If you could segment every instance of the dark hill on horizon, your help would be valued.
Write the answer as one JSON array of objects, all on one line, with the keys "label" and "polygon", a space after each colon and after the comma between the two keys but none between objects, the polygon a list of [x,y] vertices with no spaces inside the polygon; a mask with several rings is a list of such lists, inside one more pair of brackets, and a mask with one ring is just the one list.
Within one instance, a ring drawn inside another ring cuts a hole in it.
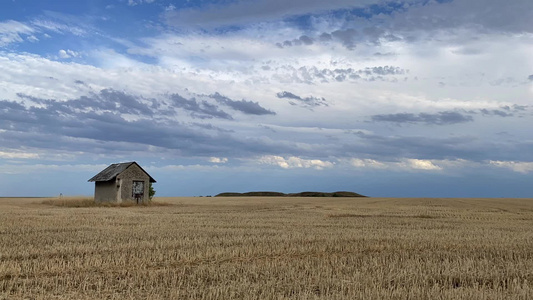
[{"label": "dark hill on horizon", "polygon": [[354,192],[344,191],[339,191],[331,193],[321,192],[313,192],[309,191],[297,193],[291,193],[287,194],[278,192],[262,191],[255,192],[250,192],[242,193],[230,192],[220,193],[214,197],[256,197],[260,196],[265,197],[368,197]]}]

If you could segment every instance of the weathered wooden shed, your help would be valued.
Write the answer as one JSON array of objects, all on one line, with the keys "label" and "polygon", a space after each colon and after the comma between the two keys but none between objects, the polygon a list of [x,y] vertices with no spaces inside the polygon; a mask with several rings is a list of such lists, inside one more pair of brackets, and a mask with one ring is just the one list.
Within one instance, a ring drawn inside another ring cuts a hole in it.
[{"label": "weathered wooden shed", "polygon": [[114,202],[133,201],[140,203],[149,201],[149,184],[157,182],[135,162],[126,162],[124,163],[112,164],[90,179],[89,182],[95,182],[95,188],[94,199],[98,202]]}]

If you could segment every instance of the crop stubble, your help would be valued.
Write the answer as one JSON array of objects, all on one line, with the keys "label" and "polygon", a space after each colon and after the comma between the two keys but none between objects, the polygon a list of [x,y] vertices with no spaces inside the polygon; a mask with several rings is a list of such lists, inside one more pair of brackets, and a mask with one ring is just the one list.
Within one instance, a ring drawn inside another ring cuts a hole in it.
[{"label": "crop stubble", "polygon": [[168,206],[125,207],[55,207],[34,199],[0,199],[0,299],[334,299],[531,299],[533,283],[533,199],[394,199],[372,198],[270,198],[160,198],[155,201],[172,204]]}]

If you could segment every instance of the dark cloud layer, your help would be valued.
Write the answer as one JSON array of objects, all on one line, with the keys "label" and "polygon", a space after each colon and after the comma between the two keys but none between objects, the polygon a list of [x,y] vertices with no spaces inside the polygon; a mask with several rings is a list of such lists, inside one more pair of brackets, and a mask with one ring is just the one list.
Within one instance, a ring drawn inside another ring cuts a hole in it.
[{"label": "dark cloud layer", "polygon": [[[367,67],[363,69],[345,68],[318,68],[314,66],[310,67],[303,66],[299,68],[295,68],[291,66],[283,66],[274,70],[281,74],[290,74],[290,77],[281,75],[280,78],[285,82],[289,81],[291,83],[307,83],[311,84],[333,82],[360,81],[385,81],[394,82],[398,81],[397,76],[401,75],[405,75],[409,72],[408,70],[393,66],[385,66]],[[274,74],[274,78],[279,75]]]},{"label": "dark cloud layer", "polygon": [[290,47],[297,46],[306,46],[313,45],[317,40],[320,42],[329,42],[333,41],[338,42],[343,45],[346,49],[350,50],[354,50],[356,47],[356,37],[358,33],[355,29],[347,29],[345,30],[337,30],[330,33],[323,33],[319,35],[315,38],[305,35],[299,37],[291,40],[286,40],[282,42],[276,43],[276,46],[280,48]]},{"label": "dark cloud layer", "polygon": [[205,101],[197,101],[195,98],[187,99],[183,97],[178,94],[173,94],[169,96],[172,101],[172,104],[176,107],[182,108],[188,111],[192,112],[192,116],[198,118],[202,119],[213,118],[219,118],[231,120],[233,119],[231,115],[221,110],[216,106]]},{"label": "dark cloud layer", "polygon": [[314,96],[305,97],[301,97],[292,93],[287,91],[282,91],[284,92],[279,92],[276,94],[278,98],[283,99],[288,99],[290,104],[293,105],[298,105],[306,107],[327,106],[328,106],[328,104],[325,98],[313,97]]},{"label": "dark cloud layer", "polygon": [[350,50],[354,50],[356,46],[355,41],[355,39],[357,35],[357,31],[354,29],[349,28],[351,29],[338,30],[331,32],[331,36],[341,41],[342,45],[346,47],[346,48]]},{"label": "dark cloud layer", "polygon": [[[325,22],[335,22],[341,29],[298,37],[280,42],[275,45],[281,48],[310,45],[316,43],[338,43],[350,50],[355,50],[357,43],[367,43],[379,45],[384,41],[392,42],[401,40],[412,41],[430,39],[436,35],[431,32],[453,31],[455,29],[461,30],[466,29],[483,34],[488,32],[507,33],[533,33],[533,20],[529,12],[533,11],[533,2],[528,0],[519,0],[508,2],[497,0],[439,0],[437,1],[383,1],[372,3],[359,3],[360,8],[356,8],[345,5],[332,11],[336,18],[331,19],[318,13],[314,17]],[[482,50],[465,48],[456,52],[466,54],[478,53]],[[368,25],[370,23],[380,23],[376,26]],[[317,32],[319,28],[314,28]]]},{"label": "dark cloud layer", "polygon": [[[68,151],[85,151],[93,153],[105,152],[110,155],[114,153],[144,151],[151,147],[171,150],[182,155],[195,156],[209,156],[218,155],[231,156],[246,153],[255,155],[281,151],[291,152],[292,146],[271,143],[256,139],[250,143],[246,137],[235,136],[233,130],[228,130],[212,124],[203,122],[184,122],[179,117],[182,112],[186,112],[194,119],[212,119],[233,120],[231,116],[213,104],[193,98],[188,99],[177,94],[166,96],[159,100],[145,98],[110,89],[105,89],[100,92],[65,101],[36,98],[22,94],[18,95],[24,102],[9,101],[5,100],[0,101],[0,142],[2,146],[15,149],[21,147],[34,147],[44,149],[62,149]],[[269,111],[262,111],[258,104],[250,101],[232,101],[217,94],[223,98],[218,99],[234,109],[257,115],[274,113]]]},{"label": "dark cloud layer", "polygon": [[372,121],[379,122],[391,122],[400,124],[403,123],[409,123],[414,124],[419,123],[437,125],[447,125],[468,122],[474,121],[472,116],[453,111],[445,111],[433,114],[427,113],[421,113],[417,114],[409,113],[385,114],[375,115],[371,116]]},{"label": "dark cloud layer", "polygon": [[475,121],[472,115],[482,114],[480,115],[485,116],[512,117],[527,110],[529,106],[515,105],[509,106],[503,106],[498,109],[486,109],[486,108],[473,111],[446,111],[434,113],[421,113],[417,114],[409,113],[385,114],[380,114],[371,116],[371,120],[375,122],[388,122],[400,124],[406,123],[415,124],[442,125],[448,125]]},{"label": "dark cloud layer", "polygon": [[[103,90],[98,93],[65,101],[42,99],[21,95],[25,102],[0,101],[0,142],[3,147],[14,149],[25,147],[69,152],[114,155],[127,155],[138,152],[148,153],[154,147],[158,148],[157,153],[170,152],[169,157],[178,156],[207,157],[251,157],[265,155],[326,157],[365,157],[379,160],[396,159],[400,157],[424,159],[465,159],[479,161],[490,159],[494,160],[519,159],[526,161],[533,159],[531,155],[532,143],[527,141],[511,143],[491,143],[471,136],[447,137],[440,138],[423,136],[385,136],[377,134],[366,134],[360,131],[355,132],[356,136],[346,140],[340,139],[336,143],[324,144],[320,141],[306,143],[302,140],[294,140],[292,136],[270,131],[277,138],[269,138],[261,136],[249,136],[238,131],[225,129],[217,124],[207,123],[203,116],[199,122],[183,121],[180,117],[181,111],[171,114],[166,104],[154,104],[153,99],[148,99],[113,90]],[[448,111],[432,114],[394,114],[372,116],[375,122],[389,122],[444,125],[472,121],[470,114]],[[196,100],[188,99],[175,94],[166,98],[172,108],[177,102],[180,107],[195,114],[211,115],[214,121],[227,119],[217,116],[221,111]],[[280,92],[280,98],[304,103],[318,99],[307,99],[290,92]],[[245,101],[245,110],[251,113],[256,106],[248,107]],[[225,97],[214,94],[221,102]],[[166,115],[159,112],[166,111]]]},{"label": "dark cloud layer", "polygon": [[245,1],[229,2],[223,5],[224,1],[216,4],[208,4],[198,7],[168,12],[165,17],[168,24],[180,27],[200,27],[204,29],[246,24],[276,20],[287,18],[292,16],[320,12],[327,12],[332,10],[344,8],[363,7],[367,4],[376,1],[360,1],[357,3],[351,0],[332,0],[328,1],[316,0],[293,0],[289,1],[281,0],[261,0],[257,1]]},{"label": "dark cloud layer", "polygon": [[148,104],[142,101],[142,98],[134,96],[118,91],[111,89],[104,89],[97,93],[92,93],[88,96],[83,96],[77,99],[64,102],[47,99],[41,99],[25,95],[21,93],[17,94],[20,98],[30,100],[34,103],[44,105],[53,109],[58,112],[65,113],[72,113],[81,109],[93,111],[113,111],[117,113],[152,116],[154,112],[152,107]]},{"label": "dark cloud layer", "polygon": [[516,33],[533,32],[533,18],[531,18],[529,12],[533,11],[533,2],[528,0],[503,1],[495,0],[457,0],[453,1],[428,2],[424,4],[414,5],[403,14],[396,16],[390,26],[393,28],[401,30],[415,30],[423,28],[427,31],[434,30],[443,30],[454,28],[466,27],[484,32],[490,31]]},{"label": "dark cloud layer", "polygon": [[512,117],[516,115],[520,115],[527,110],[528,110],[528,106],[526,106],[514,104],[515,105],[509,106],[508,105],[500,107],[500,109],[480,109],[479,112],[484,116],[489,116],[508,117]]},{"label": "dark cloud layer", "polygon": [[484,115],[491,115],[503,117],[509,117],[513,116],[513,114],[509,112],[502,110],[498,110],[492,109],[494,110],[485,109],[481,109],[480,112]]},{"label": "dark cloud layer", "polygon": [[533,147],[533,142],[529,141],[519,141],[512,144],[486,141],[475,136],[467,135],[459,135],[447,137],[407,136],[396,135],[392,136],[385,136],[374,134],[368,134],[361,132],[353,133],[361,139],[361,143],[353,144],[347,143],[340,149],[336,149],[337,152],[343,151],[357,157],[367,157],[380,160],[394,159],[400,157],[423,159],[436,159],[447,160],[464,159],[472,161],[482,162],[488,160],[508,160],[531,161],[533,157],[531,150]]},{"label": "dark cloud layer", "polygon": [[315,40],[309,36],[303,35],[299,37],[299,38],[291,40],[286,40],[282,43],[276,43],[276,46],[280,48],[296,46],[306,45],[306,46],[314,44]]},{"label": "dark cloud layer", "polygon": [[380,160],[394,159],[398,157],[412,157],[420,159],[452,159],[468,157],[474,160],[481,159],[483,154],[479,147],[477,139],[467,136],[445,137],[407,136],[384,136],[373,134],[367,134],[357,131],[356,135],[361,138],[362,143],[355,145],[346,145],[344,150],[352,152],[357,151],[358,156],[368,157]]},{"label": "dark cloud layer", "polygon": [[214,99],[218,102],[222,104],[226,105],[237,111],[247,114],[256,115],[275,115],[276,113],[272,111],[266,109],[260,106],[258,102],[247,101],[243,99],[244,100],[233,100],[220,94],[218,92],[214,94],[208,96]]}]

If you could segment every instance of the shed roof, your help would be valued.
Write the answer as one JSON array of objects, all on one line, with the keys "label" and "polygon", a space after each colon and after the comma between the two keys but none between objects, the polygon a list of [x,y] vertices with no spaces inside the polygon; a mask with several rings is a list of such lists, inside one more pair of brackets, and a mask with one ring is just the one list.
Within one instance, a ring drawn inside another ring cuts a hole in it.
[{"label": "shed roof", "polygon": [[88,180],[89,182],[100,181],[107,181],[114,180],[119,174],[123,172],[133,164],[137,165],[141,170],[149,176],[150,180],[150,182],[157,182],[141,167],[136,162],[132,161],[134,162],[129,162],[112,164],[90,179]]}]

